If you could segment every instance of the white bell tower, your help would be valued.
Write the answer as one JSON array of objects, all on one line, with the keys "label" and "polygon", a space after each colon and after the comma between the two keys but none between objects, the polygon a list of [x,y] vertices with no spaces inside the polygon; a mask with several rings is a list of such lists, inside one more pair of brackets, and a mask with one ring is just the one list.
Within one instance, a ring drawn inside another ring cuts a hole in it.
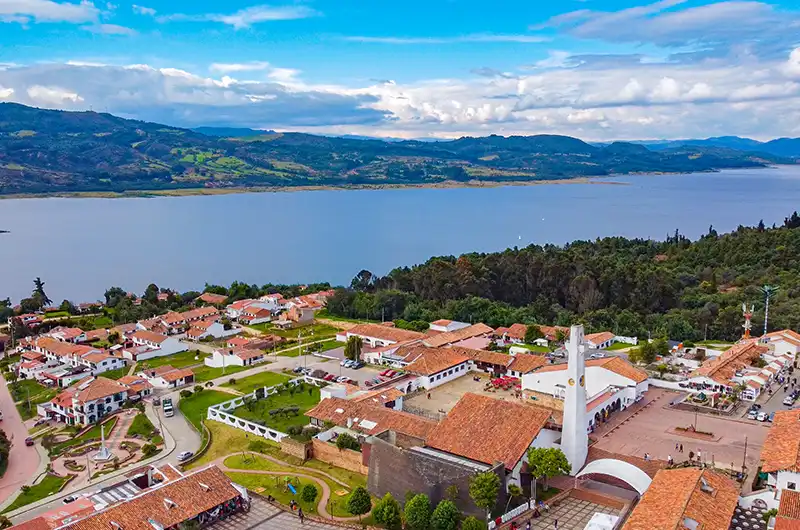
[{"label": "white bell tower", "polygon": [[582,325],[572,325],[570,332],[570,336],[567,346],[568,356],[567,379],[564,408],[561,448],[571,466],[571,474],[576,475],[585,464],[588,452],[588,425],[586,417],[587,398],[586,393],[584,349],[584,330]]}]

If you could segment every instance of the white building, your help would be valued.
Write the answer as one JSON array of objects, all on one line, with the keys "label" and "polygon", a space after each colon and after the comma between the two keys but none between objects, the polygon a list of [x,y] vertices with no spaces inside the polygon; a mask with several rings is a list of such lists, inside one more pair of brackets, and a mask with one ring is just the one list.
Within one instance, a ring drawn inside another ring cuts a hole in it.
[{"label": "white building", "polygon": [[87,425],[96,423],[109,414],[121,408],[128,398],[128,386],[103,377],[88,377],[81,380],[61,393],[44,407],[40,411],[51,417],[64,422],[70,425],[81,424]]},{"label": "white building", "polygon": [[800,491],[800,409],[776,412],[760,454],[762,472],[767,474],[767,486],[773,491],[775,500],[780,500],[782,491],[787,490]]},{"label": "white building", "polygon": [[416,359],[405,367],[406,373],[419,376],[415,388],[421,388],[429,390],[451,381],[466,374],[470,369],[470,357],[448,348],[418,348],[419,355]]},{"label": "white building", "polygon": [[192,323],[186,333],[186,338],[197,341],[208,337],[219,338],[223,338],[235,335],[241,332],[241,327],[232,327],[226,330],[224,324],[215,320],[200,320]]},{"label": "white building", "polygon": [[267,360],[266,354],[263,350],[243,349],[231,349],[227,350],[214,350],[211,356],[205,358],[203,363],[207,366],[216,368],[236,366],[249,366],[261,363]]},{"label": "white building", "polygon": [[176,388],[194,383],[194,375],[191,369],[185,368],[181,369],[177,369],[169,365],[164,365],[154,369],[142,370],[139,375],[145,378],[147,382],[155,388],[167,389],[172,388]]},{"label": "white building", "polygon": [[140,361],[152,358],[166,356],[185,351],[189,349],[187,345],[183,344],[178,338],[141,330],[130,335],[135,347],[123,349],[122,355],[126,358],[135,361]]},{"label": "white building", "polygon": [[584,339],[587,346],[592,349],[604,349],[609,347],[616,342],[616,337],[613,333],[605,331],[607,332],[602,332],[585,335]]},{"label": "white building", "polygon": [[455,321],[444,319],[440,319],[429,324],[429,330],[437,332],[449,332],[454,331],[465,328],[470,326],[470,324],[462,322]]},{"label": "white building", "polygon": [[779,355],[786,353],[790,354],[793,360],[800,351],[800,333],[788,329],[779,331],[772,332],[758,339],[758,342],[767,345]]},{"label": "white building", "polygon": [[279,311],[281,307],[276,300],[269,297],[264,297],[264,299],[249,299],[236,301],[226,307],[226,314],[231,320],[238,321],[240,317],[248,312],[252,314],[260,309],[266,310],[272,313]]},{"label": "white building", "polygon": [[337,340],[341,342],[347,342],[348,338],[353,336],[357,336],[361,338],[364,344],[372,348],[377,348],[395,345],[399,343],[422,339],[425,335],[421,333],[413,331],[396,328],[391,326],[376,324],[360,324],[348,330],[340,332],[336,335]]}]

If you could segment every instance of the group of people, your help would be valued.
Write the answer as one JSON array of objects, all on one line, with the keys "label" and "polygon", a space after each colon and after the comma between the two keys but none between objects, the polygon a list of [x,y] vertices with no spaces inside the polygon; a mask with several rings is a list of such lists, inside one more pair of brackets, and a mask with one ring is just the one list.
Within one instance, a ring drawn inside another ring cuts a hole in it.
[{"label": "group of people", "polygon": [[291,500],[289,505],[291,510],[293,511],[296,509],[298,513],[297,514],[300,520],[301,524],[304,522],[305,515],[301,508],[295,500]]},{"label": "group of people", "polygon": [[[531,530],[531,520],[537,518],[541,517],[543,513],[549,513],[551,507],[543,501],[537,501],[533,507],[533,512],[531,518],[526,522],[525,530]],[[510,530],[520,530],[520,527],[516,521],[512,521],[510,528]],[[558,520],[554,518],[554,530],[558,530]]]}]

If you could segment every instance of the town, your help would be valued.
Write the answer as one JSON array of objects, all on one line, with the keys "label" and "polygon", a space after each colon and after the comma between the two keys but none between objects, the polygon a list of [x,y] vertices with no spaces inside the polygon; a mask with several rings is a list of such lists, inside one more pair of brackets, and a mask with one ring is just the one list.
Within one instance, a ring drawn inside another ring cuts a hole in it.
[{"label": "town", "polygon": [[[327,528],[363,526],[409,530],[580,529],[786,530],[800,524],[800,410],[793,407],[800,394],[795,374],[800,334],[790,329],[752,333],[753,308],[742,307],[742,337],[734,342],[707,340],[698,344],[618,335],[610,330],[587,333],[583,325],[557,326],[518,323],[505,327],[443,319],[421,325],[337,318],[325,308],[334,291],[302,288],[296,297],[277,293],[231,300],[225,295],[206,291],[190,298],[182,311],[168,310],[128,323],[111,325],[109,301],[30,312],[16,307],[3,336],[2,443],[7,467],[0,483],[1,523],[25,530],[123,530],[293,528],[305,525]],[[178,296],[166,289],[145,293],[156,305]],[[131,305],[142,304],[142,296],[115,293]]]}]

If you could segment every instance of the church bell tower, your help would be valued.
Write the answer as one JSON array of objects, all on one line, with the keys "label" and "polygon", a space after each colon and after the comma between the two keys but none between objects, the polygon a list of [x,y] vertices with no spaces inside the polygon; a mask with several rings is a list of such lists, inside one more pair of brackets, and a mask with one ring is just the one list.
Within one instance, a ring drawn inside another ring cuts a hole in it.
[{"label": "church bell tower", "polygon": [[568,359],[567,375],[561,444],[561,448],[571,466],[571,474],[576,475],[585,464],[588,452],[588,423],[586,415],[586,409],[587,401],[585,375],[585,364],[583,348],[584,336],[584,330],[582,325],[572,325],[567,345]]}]

